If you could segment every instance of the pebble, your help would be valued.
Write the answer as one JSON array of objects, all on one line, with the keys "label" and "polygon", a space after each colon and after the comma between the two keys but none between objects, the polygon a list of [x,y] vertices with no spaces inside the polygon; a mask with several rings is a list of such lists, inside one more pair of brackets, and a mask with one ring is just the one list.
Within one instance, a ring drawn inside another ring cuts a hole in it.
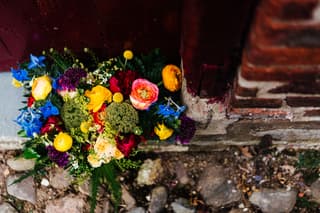
[{"label": "pebble", "polygon": [[291,191],[287,191],[284,189],[262,189],[261,191],[257,192],[253,192],[249,199],[249,200],[252,204],[256,205],[265,213],[274,213],[291,212],[295,205],[296,201],[297,192],[293,190]]},{"label": "pebble", "polygon": [[148,210],[149,212],[154,213],[162,212],[164,209],[167,202],[168,193],[166,188],[162,186],[157,186],[159,187],[154,188],[151,193],[151,198]]},{"label": "pebble", "polygon": [[126,188],[123,185],[122,188],[122,199],[124,202],[126,206],[126,210],[129,210],[135,207],[136,205],[136,201]]},{"label": "pebble", "polygon": [[187,200],[183,198],[179,198],[177,199],[173,202],[171,204],[172,210],[173,208],[174,213],[195,213],[195,209],[191,208],[190,205],[189,205]]},{"label": "pebble", "polygon": [[150,159],[146,159],[139,169],[137,179],[137,184],[140,186],[147,185],[151,185],[155,184],[156,180],[158,180],[163,173],[163,168],[161,164],[161,159],[152,160]]},{"label": "pebble", "polygon": [[35,164],[35,160],[30,159],[26,159],[22,157],[18,157],[20,158],[11,158],[7,160],[7,164],[12,170],[17,171],[23,171],[32,170],[34,168]]},{"label": "pebble", "polygon": [[17,212],[11,205],[7,203],[2,203],[4,204],[0,204],[0,213],[17,213]]},{"label": "pebble", "polygon": [[41,183],[41,185],[46,187],[50,185],[49,180],[45,178],[42,178]]},{"label": "pebble", "polygon": [[37,203],[36,202],[36,190],[34,185],[34,181],[32,177],[30,176],[26,178],[19,182],[12,184],[12,183],[20,177],[22,176],[22,174],[18,174],[14,175],[9,175],[6,181],[7,193],[21,200],[23,200],[31,202],[33,204]]},{"label": "pebble", "polygon": [[83,199],[76,196],[72,194],[70,194],[66,196],[58,199],[49,201],[45,209],[45,213],[55,213],[59,212],[76,213],[82,213],[85,206],[85,202]]},{"label": "pebble", "polygon": [[73,179],[70,175],[67,170],[63,170],[65,169],[58,167],[53,168],[55,169],[50,170],[49,175],[49,179],[52,186],[56,189],[65,189],[71,185]]},{"label": "pebble", "polygon": [[130,213],[146,213],[146,210],[144,208],[140,207],[135,207],[137,208],[134,208],[127,212]]},{"label": "pebble", "polygon": [[201,175],[199,179],[197,188],[207,204],[217,208],[235,202],[240,201],[241,197],[241,192],[237,189],[233,183],[228,183],[228,180],[224,171],[224,168],[220,166],[208,166],[205,170]]},{"label": "pebble", "polygon": [[311,192],[311,197],[312,195],[313,200],[319,204],[320,204],[320,179],[317,180],[311,184],[310,188]]}]

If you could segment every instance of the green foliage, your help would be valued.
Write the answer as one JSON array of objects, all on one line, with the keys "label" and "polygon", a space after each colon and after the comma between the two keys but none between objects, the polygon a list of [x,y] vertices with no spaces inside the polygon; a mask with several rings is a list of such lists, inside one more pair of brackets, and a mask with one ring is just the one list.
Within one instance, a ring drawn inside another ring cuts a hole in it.
[{"label": "green foliage", "polygon": [[165,66],[166,60],[163,55],[162,56],[159,49],[155,49],[147,55],[142,55],[142,61],[145,67],[143,74],[145,78],[150,79],[150,81],[155,82],[153,83],[158,83],[162,81],[162,73],[161,73],[164,66]]},{"label": "green foliage", "polygon": [[319,178],[320,158],[320,152],[316,150],[307,150],[299,154],[299,156],[297,164],[297,168],[301,169],[303,172],[303,177],[306,184],[310,184],[312,183]]},{"label": "green foliage", "polygon": [[297,197],[296,205],[295,206],[299,208],[304,208],[308,210],[308,212],[317,212],[318,208],[318,204],[316,202],[310,201],[311,200],[305,197]]},{"label": "green foliage", "polygon": [[126,158],[122,158],[122,159],[115,161],[118,167],[121,171],[125,171],[131,169],[137,169],[141,166],[142,162],[141,160],[133,160]]},{"label": "green foliage", "polygon": [[91,206],[90,212],[93,213],[96,206],[96,200],[98,189],[99,184],[104,184],[109,187],[107,188],[110,190],[111,196],[111,201],[113,202],[114,206],[114,212],[118,212],[118,208],[120,204],[121,200],[121,186],[117,179],[117,173],[114,160],[112,161],[107,164],[105,164],[98,168],[94,169],[93,174],[91,180],[92,181]]},{"label": "green foliage", "polygon": [[299,168],[303,168],[312,169],[319,168],[320,166],[320,151],[314,150],[308,150],[299,154],[299,159],[297,165]]},{"label": "green foliage", "polygon": [[23,157],[26,159],[30,159],[39,158],[40,156],[34,149],[30,148],[25,148],[27,149],[24,149],[23,153]]}]

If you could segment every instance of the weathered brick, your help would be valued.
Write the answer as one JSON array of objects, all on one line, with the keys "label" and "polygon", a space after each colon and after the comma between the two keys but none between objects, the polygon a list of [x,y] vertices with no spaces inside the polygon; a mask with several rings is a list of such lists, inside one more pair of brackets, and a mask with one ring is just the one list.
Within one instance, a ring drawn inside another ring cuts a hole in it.
[{"label": "weathered brick", "polygon": [[316,65],[274,65],[271,63],[265,66],[261,65],[256,65],[252,63],[248,62],[247,57],[246,59],[246,54],[243,54],[241,70],[241,76],[249,80],[266,81],[275,81],[277,80],[282,81],[299,80],[312,81],[319,77],[320,67]]},{"label": "weathered brick", "polygon": [[317,6],[318,0],[263,0],[263,5],[261,5],[265,10],[268,15],[281,19],[288,20],[294,20],[309,19],[312,17],[312,13],[313,9]]},{"label": "weathered brick", "polygon": [[292,81],[294,82],[290,82],[282,86],[277,87],[267,92],[272,93],[292,93],[311,94],[320,94],[320,83],[315,81]]},{"label": "weathered brick", "polygon": [[280,108],[282,105],[282,100],[280,99],[276,99],[258,98],[254,98],[238,99],[234,97],[231,101],[231,104],[233,107],[240,108]]},{"label": "weathered brick", "polygon": [[227,116],[230,118],[242,118],[257,119],[261,118],[262,119],[267,118],[286,119],[289,117],[291,117],[290,113],[282,109],[277,109],[257,108],[241,108],[231,107],[228,111]]},{"label": "weathered brick", "polygon": [[269,17],[262,12],[257,14],[254,24],[252,25],[252,29],[250,37],[250,42],[259,44],[265,46],[271,45],[276,46],[278,45],[292,47],[320,47],[320,42],[319,38],[320,34],[320,21],[307,20],[305,21],[285,21]]},{"label": "weathered brick", "polygon": [[320,110],[316,109],[317,110],[306,110],[304,114],[304,116],[311,117],[315,117],[313,116],[317,117],[315,116],[320,116]]},{"label": "weathered brick", "polygon": [[320,97],[304,97],[296,96],[294,97],[287,97],[286,100],[287,104],[292,107],[319,107],[320,105]]},{"label": "weathered brick", "polygon": [[320,48],[314,47],[316,48],[306,47],[296,47],[274,46],[268,46],[262,45],[256,42],[255,43],[251,42],[251,43],[247,45],[243,53],[246,54],[249,61],[252,63],[260,65],[268,65],[272,64],[283,65],[314,65],[319,64],[320,60]]},{"label": "weathered brick", "polygon": [[236,84],[234,88],[235,91],[234,91],[236,95],[244,97],[256,97],[258,90],[258,88],[248,88],[240,86],[236,80]]}]

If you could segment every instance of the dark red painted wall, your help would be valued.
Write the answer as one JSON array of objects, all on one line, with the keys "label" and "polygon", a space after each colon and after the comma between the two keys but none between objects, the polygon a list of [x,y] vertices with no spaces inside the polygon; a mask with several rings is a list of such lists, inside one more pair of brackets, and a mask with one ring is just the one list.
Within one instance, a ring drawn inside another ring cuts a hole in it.
[{"label": "dark red painted wall", "polygon": [[0,70],[7,70],[11,66],[26,57],[31,53],[38,54],[44,49],[52,47],[61,49],[66,46],[76,51],[79,51],[86,47],[98,50],[103,54],[113,55],[118,54],[125,48],[130,48],[136,51],[143,52],[159,47],[170,58],[179,56],[180,39],[181,1],[177,0],[173,1],[169,0],[154,1],[148,0],[137,0],[133,1],[125,0],[25,0],[0,0]]},{"label": "dark red painted wall", "polygon": [[8,70],[11,66],[28,57],[30,53],[40,54],[43,49],[54,48],[61,49],[66,46],[76,51],[81,51],[85,46],[98,51],[102,56],[119,54],[124,49],[129,48],[141,53],[159,47],[167,57],[179,63],[181,54],[190,92],[204,97],[221,96],[225,91],[236,69],[232,66],[235,60],[233,56],[241,51],[242,40],[246,29],[250,23],[249,18],[252,12],[252,7],[257,0],[225,0],[221,1],[207,0],[76,0],[0,0],[0,70]]},{"label": "dark red painted wall", "polygon": [[208,0],[184,0],[183,8],[183,12],[181,52],[183,60],[185,74],[190,92],[203,97],[212,97],[223,96],[232,80],[236,72],[237,66],[240,62],[240,56],[247,29],[249,29],[252,15],[256,6],[257,0],[243,0],[239,1],[227,0],[220,1]]}]

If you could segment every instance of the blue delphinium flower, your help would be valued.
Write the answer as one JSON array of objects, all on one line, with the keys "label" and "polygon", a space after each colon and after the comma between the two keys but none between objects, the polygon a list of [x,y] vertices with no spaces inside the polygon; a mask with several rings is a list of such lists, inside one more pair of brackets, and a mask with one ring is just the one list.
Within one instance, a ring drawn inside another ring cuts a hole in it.
[{"label": "blue delphinium flower", "polygon": [[178,118],[182,112],[184,112],[186,108],[185,106],[180,106],[176,105],[177,109],[176,111],[173,107],[169,106],[171,105],[165,104],[167,105],[160,105],[159,104],[158,109],[156,113],[159,115],[161,115],[165,118],[174,117],[174,118]]},{"label": "blue delphinium flower", "polygon": [[25,132],[28,137],[33,137],[34,133],[39,133],[43,124],[41,112],[38,111],[32,108],[28,108],[21,110],[21,111],[19,115],[16,120],[16,121],[22,128]]},{"label": "blue delphinium flower", "polygon": [[11,68],[12,77],[16,79],[18,81],[22,82],[27,80],[31,80],[30,79],[28,76],[28,72],[24,69],[15,69]]},{"label": "blue delphinium flower", "polygon": [[45,67],[45,64],[42,62],[45,60],[45,56],[40,56],[38,57],[31,54],[30,55],[30,62],[28,66],[28,69],[31,69],[37,67]]},{"label": "blue delphinium flower", "polygon": [[52,115],[59,115],[59,111],[57,107],[53,105],[51,101],[50,102],[49,100],[45,102],[45,105],[44,105],[39,108],[42,113],[42,114],[44,118],[45,119]]},{"label": "blue delphinium flower", "polygon": [[158,106],[158,109],[156,113],[159,115],[161,115],[165,118],[167,118],[171,116],[175,116],[176,111],[169,105],[166,105],[162,104]]}]

